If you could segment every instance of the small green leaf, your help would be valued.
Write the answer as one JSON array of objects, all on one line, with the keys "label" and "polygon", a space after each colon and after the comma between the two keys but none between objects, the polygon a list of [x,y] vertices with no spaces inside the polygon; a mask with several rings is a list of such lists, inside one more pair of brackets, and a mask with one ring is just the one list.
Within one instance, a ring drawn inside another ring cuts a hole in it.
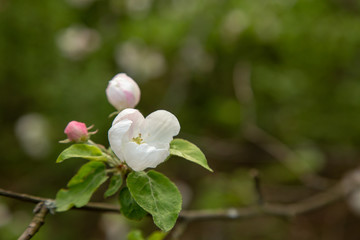
[{"label": "small green leaf", "polygon": [[120,209],[122,214],[129,219],[134,220],[140,220],[147,215],[147,212],[138,205],[133,198],[130,193],[127,187],[125,187],[120,191],[119,198],[121,209]]},{"label": "small green leaf", "polygon": [[166,237],[167,233],[165,232],[158,231],[154,231],[147,239],[148,240],[162,240]]},{"label": "small green leaf", "polygon": [[163,231],[169,231],[174,226],[181,208],[181,204],[182,200],[181,195],[175,184],[170,181],[167,177],[162,174],[152,170],[146,173],[144,172],[131,172],[128,176],[127,181],[127,185],[132,196],[139,205],[153,216],[154,223]]},{"label": "small green leaf", "polygon": [[111,177],[110,181],[109,186],[107,190],[104,195],[105,199],[106,198],[114,194],[118,191],[121,186],[123,181],[122,180],[122,175],[120,174],[115,174]]},{"label": "small green leaf", "polygon": [[130,232],[127,236],[127,240],[145,240],[140,230],[134,230]]},{"label": "small green leaf", "polygon": [[63,189],[59,190],[56,196],[56,207],[57,212],[66,211],[72,207],[82,207],[88,203],[92,195],[99,186],[107,180],[108,176],[106,176],[105,165],[100,162],[88,162],[82,166],[74,177],[69,181],[68,186],[69,190]]},{"label": "small green leaf", "polygon": [[107,158],[101,151],[98,147],[92,145],[82,144],[73,144],[68,148],[63,151],[58,157],[55,163],[59,163],[65,160],[72,158],[81,158],[93,161],[107,161]]},{"label": "small green leaf", "polygon": [[184,158],[199,165],[212,172],[214,171],[209,167],[205,156],[199,148],[195,145],[186,140],[182,139],[174,139],[170,144],[170,154]]}]

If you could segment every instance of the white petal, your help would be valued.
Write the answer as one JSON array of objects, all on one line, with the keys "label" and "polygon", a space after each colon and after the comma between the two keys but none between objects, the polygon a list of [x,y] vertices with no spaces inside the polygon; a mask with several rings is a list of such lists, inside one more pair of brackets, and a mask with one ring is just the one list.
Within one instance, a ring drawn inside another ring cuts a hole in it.
[{"label": "white petal", "polygon": [[120,121],[124,119],[128,119],[134,121],[142,120],[144,119],[143,115],[136,109],[129,108],[122,110],[115,118],[112,123],[112,125],[114,125]]},{"label": "white petal", "polygon": [[119,73],[112,79],[119,79],[117,80],[120,84],[121,82],[121,87],[126,91],[132,94],[134,98],[131,103],[133,106],[131,107],[133,107],[138,104],[138,101],[139,103],[141,92],[140,94],[140,89],[137,83],[130,77],[124,73]]},{"label": "white petal", "polygon": [[127,134],[132,124],[132,121],[126,119],[119,122],[111,127],[108,132],[108,137],[111,148],[116,155],[120,160],[124,160],[123,152],[122,150],[122,146],[124,141],[128,141]]},{"label": "white petal", "polygon": [[123,107],[127,107],[129,105],[126,97],[125,91],[118,87],[116,89],[111,82],[110,82],[106,90],[106,95],[108,100],[115,108],[119,110],[125,108]]},{"label": "white petal", "polygon": [[163,110],[159,110],[152,113],[146,117],[145,121],[142,123],[140,131],[145,142],[155,146],[159,146],[164,144],[168,144],[172,141],[173,137],[179,133],[180,129],[180,125],[178,119],[171,113],[167,111]]},{"label": "white petal", "polygon": [[128,132],[128,138],[130,139],[133,137],[137,137],[140,132],[140,127],[145,118],[143,116],[138,110],[129,108],[120,112],[114,120],[112,124],[113,124],[113,126],[120,122],[124,120],[131,120],[132,122],[132,124]]},{"label": "white petal", "polygon": [[128,142],[123,145],[124,154],[124,158],[129,167],[136,171],[141,171],[147,168],[154,168],[161,163],[164,162],[169,155],[170,154],[169,149],[158,149],[154,147],[147,144],[138,144],[134,142]]}]

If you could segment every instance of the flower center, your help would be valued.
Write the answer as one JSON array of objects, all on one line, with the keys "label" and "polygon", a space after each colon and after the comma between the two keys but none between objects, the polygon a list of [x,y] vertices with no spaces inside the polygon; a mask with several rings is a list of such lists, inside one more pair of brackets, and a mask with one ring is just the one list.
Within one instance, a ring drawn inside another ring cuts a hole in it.
[{"label": "flower center", "polygon": [[143,139],[141,137],[141,133],[139,133],[137,137],[133,137],[132,140],[134,142],[138,144],[139,145],[143,143]]}]

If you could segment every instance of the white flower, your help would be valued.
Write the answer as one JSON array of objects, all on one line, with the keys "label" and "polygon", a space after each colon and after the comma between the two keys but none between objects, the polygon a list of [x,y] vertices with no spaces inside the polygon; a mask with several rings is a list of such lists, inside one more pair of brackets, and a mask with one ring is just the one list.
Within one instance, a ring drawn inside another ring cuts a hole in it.
[{"label": "white flower", "polygon": [[143,116],[138,110],[128,108],[119,113],[113,122],[108,134],[110,145],[114,153],[118,156],[120,160],[125,161],[127,165],[135,171],[141,171],[147,168],[154,168],[158,165],[166,160],[170,153],[170,143],[175,135],[179,133],[180,129],[180,125],[177,118],[169,112],[164,110],[159,110],[152,113],[145,118]]},{"label": "white flower", "polygon": [[107,88],[106,93],[108,100],[117,110],[121,110],[127,108],[131,108],[135,107],[138,103],[140,99],[140,91],[139,87],[135,81],[124,73],[120,73],[115,76],[110,80]]}]

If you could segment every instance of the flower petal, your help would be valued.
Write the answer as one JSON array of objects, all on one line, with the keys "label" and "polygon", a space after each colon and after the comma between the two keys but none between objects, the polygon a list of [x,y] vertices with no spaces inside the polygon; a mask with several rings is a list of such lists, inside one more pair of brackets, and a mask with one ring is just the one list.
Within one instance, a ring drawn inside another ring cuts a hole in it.
[{"label": "flower petal", "polygon": [[[126,100],[127,100],[125,93],[125,91],[119,87],[117,88],[113,87],[111,83],[110,83],[108,88],[106,89],[106,93],[108,100],[115,108],[120,110],[125,107],[127,107],[128,103]],[[135,101],[131,99],[130,101],[134,101],[133,102]]]},{"label": "flower petal", "polygon": [[128,142],[123,145],[124,158],[129,167],[136,171],[141,171],[147,168],[154,168],[161,163],[164,162],[169,155],[170,154],[169,149],[158,149],[145,143],[143,144],[138,144],[134,142]]},{"label": "flower petal", "polygon": [[159,147],[164,144],[169,144],[173,137],[179,133],[180,129],[180,125],[178,119],[171,113],[167,111],[163,110],[159,110],[152,113],[146,117],[145,121],[142,123],[140,132],[142,133],[143,138],[145,142],[155,146]]},{"label": "flower petal", "polygon": [[129,108],[120,112],[114,120],[112,124],[113,124],[113,126],[120,122],[124,120],[131,120],[132,122],[132,124],[129,130],[127,135],[129,139],[133,138],[138,136],[140,132],[140,127],[145,118],[143,116],[138,110]]},{"label": "flower petal", "polygon": [[115,118],[112,123],[112,126],[119,122],[120,121],[124,119],[128,119],[133,121],[134,122],[138,121],[139,120],[143,120],[144,118],[142,114],[136,109],[129,108],[125,108],[127,109],[122,110]]},{"label": "flower petal", "polygon": [[127,136],[127,134],[133,122],[130,120],[125,119],[119,122],[111,127],[108,132],[108,137],[111,148],[118,158],[123,161],[124,159],[122,148],[123,143],[124,141],[128,141]]}]

